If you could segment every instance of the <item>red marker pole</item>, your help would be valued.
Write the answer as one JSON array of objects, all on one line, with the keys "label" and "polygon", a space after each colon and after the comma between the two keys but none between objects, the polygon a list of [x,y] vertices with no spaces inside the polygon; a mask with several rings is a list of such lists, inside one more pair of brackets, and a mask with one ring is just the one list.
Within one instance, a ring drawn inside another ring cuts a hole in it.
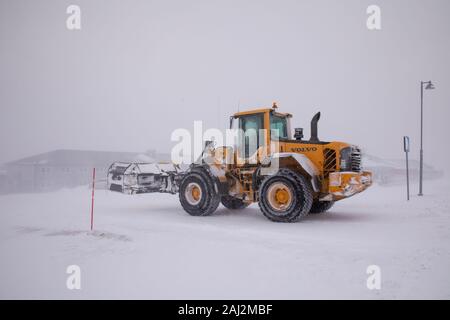
[{"label": "red marker pole", "polygon": [[95,183],[95,178],[96,170],[97,169],[93,168],[92,182],[92,186],[91,203],[91,223],[90,228],[91,232],[93,230],[94,216],[94,201]]}]

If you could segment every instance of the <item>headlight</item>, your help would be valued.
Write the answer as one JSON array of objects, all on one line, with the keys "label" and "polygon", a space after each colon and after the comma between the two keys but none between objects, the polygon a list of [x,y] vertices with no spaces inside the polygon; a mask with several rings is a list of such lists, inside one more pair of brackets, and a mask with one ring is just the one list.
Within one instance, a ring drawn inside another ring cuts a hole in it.
[{"label": "headlight", "polygon": [[351,171],[352,167],[352,161],[351,157],[352,149],[351,147],[347,147],[340,150],[340,171]]},{"label": "headlight", "polygon": [[339,187],[341,184],[341,177],[340,173],[336,172],[331,172],[329,176],[329,184],[330,186]]},{"label": "headlight", "polygon": [[124,178],[124,184],[129,186],[134,185],[138,184],[137,183],[137,177],[134,175],[125,175]]}]

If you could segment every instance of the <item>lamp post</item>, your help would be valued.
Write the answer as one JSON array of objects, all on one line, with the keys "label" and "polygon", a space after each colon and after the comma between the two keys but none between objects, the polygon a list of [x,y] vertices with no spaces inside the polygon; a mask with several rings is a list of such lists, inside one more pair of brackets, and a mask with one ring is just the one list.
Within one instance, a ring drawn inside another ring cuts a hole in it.
[{"label": "lamp post", "polygon": [[423,196],[423,95],[424,85],[426,85],[425,88],[427,90],[435,89],[435,88],[431,81],[421,81],[421,120],[420,141],[420,166],[419,187],[419,196]]}]

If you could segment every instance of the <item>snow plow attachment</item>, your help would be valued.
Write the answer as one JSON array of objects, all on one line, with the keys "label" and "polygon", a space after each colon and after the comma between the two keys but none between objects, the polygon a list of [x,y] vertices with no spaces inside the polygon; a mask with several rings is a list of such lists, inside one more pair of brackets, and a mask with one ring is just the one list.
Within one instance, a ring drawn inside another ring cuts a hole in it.
[{"label": "snow plow attachment", "polygon": [[179,184],[183,176],[184,170],[178,165],[170,163],[133,163],[115,162],[108,168],[107,183],[108,190],[120,192],[126,194],[153,193],[169,193],[174,194],[178,192]]},{"label": "snow plow attachment", "polygon": [[329,186],[329,194],[334,201],[339,200],[350,197],[354,195],[363,191],[372,185],[372,173],[367,171],[363,171],[361,172],[334,172],[330,173],[329,177],[330,181]]}]

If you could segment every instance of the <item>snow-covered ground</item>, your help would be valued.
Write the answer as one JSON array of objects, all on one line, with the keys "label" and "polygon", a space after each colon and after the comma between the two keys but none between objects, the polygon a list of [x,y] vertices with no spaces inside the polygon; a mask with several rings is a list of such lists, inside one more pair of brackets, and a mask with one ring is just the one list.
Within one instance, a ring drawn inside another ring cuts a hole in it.
[{"label": "snow-covered ground", "polygon": [[[268,221],[260,212],[257,205],[233,213],[221,206],[215,215],[208,217],[191,217],[181,209],[177,196],[158,194],[130,196],[100,190],[96,192],[95,231],[89,232],[90,189],[82,188],[42,194],[21,194],[0,196],[0,298],[141,298],[158,299],[162,298],[189,299],[243,298],[268,299],[345,298],[379,299],[384,298],[450,298],[450,181],[426,181],[425,188],[426,194],[422,199],[414,195],[409,203],[405,201],[405,188],[398,186],[385,187],[375,186],[361,194],[336,204],[328,214],[311,215],[301,222],[293,224],[279,224]],[[66,267],[73,264],[81,266],[81,290],[67,290],[66,285]],[[381,290],[369,290],[366,286],[366,267],[377,264],[381,269]]]}]

